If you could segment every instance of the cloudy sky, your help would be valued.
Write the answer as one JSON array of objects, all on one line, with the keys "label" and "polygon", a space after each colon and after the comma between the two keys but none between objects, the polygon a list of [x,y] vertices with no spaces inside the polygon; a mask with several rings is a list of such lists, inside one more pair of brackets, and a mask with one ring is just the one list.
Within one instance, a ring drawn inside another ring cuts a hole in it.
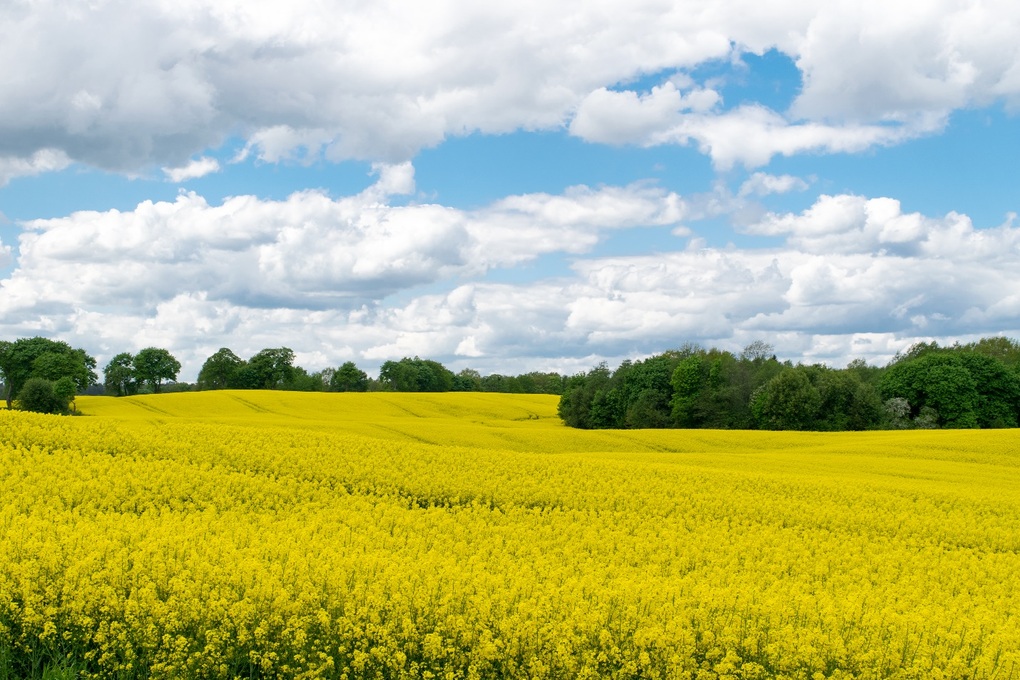
[{"label": "cloudy sky", "polygon": [[310,371],[352,360],[372,374],[384,360],[416,355],[484,373],[552,370],[569,373],[694,342],[736,351],[757,338],[774,344],[780,357],[839,366],[858,356],[878,365],[920,338],[949,342],[1020,331],[1020,6],[1014,0],[893,2],[778,0],[598,0],[586,3],[346,0],[5,0],[0,15],[0,338],[46,335],[86,348],[104,365],[113,354],[154,345],[170,349],[185,365],[180,379],[193,381],[204,359],[224,345],[245,357],[265,347],[289,346]]}]

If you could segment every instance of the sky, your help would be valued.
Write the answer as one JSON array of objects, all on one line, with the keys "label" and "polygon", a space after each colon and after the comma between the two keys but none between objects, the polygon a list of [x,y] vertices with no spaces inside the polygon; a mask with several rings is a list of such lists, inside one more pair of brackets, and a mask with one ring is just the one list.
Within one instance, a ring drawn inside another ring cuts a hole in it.
[{"label": "sky", "polygon": [[907,3],[720,0],[594,0],[587,3],[347,0],[6,0],[0,14],[0,339],[43,335],[87,349],[103,367],[116,353],[166,347],[182,362],[181,380],[194,381],[205,359],[223,346],[246,358],[267,347],[289,347],[310,372],[352,361],[374,376],[382,362],[416,355],[485,374],[551,371],[570,374],[695,343],[737,352],[754,340],[768,341],[781,359],[841,366],[858,357],[879,366],[916,341],[963,342],[995,335],[1020,336],[1020,5],[1010,0]]}]

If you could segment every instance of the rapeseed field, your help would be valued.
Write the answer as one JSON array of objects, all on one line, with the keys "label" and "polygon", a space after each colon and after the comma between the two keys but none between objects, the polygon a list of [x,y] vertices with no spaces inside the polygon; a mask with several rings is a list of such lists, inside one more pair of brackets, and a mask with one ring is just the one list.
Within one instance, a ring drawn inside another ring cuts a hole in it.
[{"label": "rapeseed field", "polygon": [[0,411],[0,677],[133,678],[632,678],[741,679],[1020,678],[1020,439],[1015,431],[941,431],[818,433],[679,431],[582,431],[565,428],[555,416],[556,397],[484,394],[309,394],[270,392],[213,392],[77,400],[83,418]]}]

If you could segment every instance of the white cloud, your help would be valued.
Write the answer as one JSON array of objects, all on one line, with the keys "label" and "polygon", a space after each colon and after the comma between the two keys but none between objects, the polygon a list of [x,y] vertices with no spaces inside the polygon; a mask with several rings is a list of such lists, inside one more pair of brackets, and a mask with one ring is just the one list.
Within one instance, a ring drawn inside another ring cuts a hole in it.
[{"label": "white cloud", "polygon": [[806,86],[792,108],[796,115],[814,119],[855,120],[907,120],[921,112],[944,112],[971,105],[983,105],[1000,96],[1016,104],[1020,91],[1014,79],[1020,53],[1015,37],[1020,20],[1020,8],[1008,0],[977,2],[939,0],[916,5],[903,3],[885,6],[866,3],[831,3],[812,20],[797,46],[798,64],[804,74]]},{"label": "white cloud", "polygon": [[175,183],[181,183],[192,179],[196,179],[219,171],[220,167],[219,163],[215,158],[204,157],[194,160],[182,167],[176,168],[163,168],[163,171],[168,180]]},{"label": "white cloud", "polygon": [[[13,337],[42,333],[72,339],[104,359],[154,343],[172,349],[185,365],[185,377],[193,378],[206,357],[223,345],[247,356],[264,347],[290,345],[312,369],[352,359],[370,370],[387,359],[416,354],[485,371],[576,370],[603,358],[613,361],[694,341],[736,350],[758,337],[774,342],[781,356],[839,363],[861,355],[880,362],[917,339],[962,338],[1000,333],[1020,335],[1020,301],[1014,281],[1020,266],[1020,228],[1011,223],[978,230],[965,215],[930,216],[903,212],[898,200],[847,195],[823,196],[801,213],[769,214],[745,227],[748,232],[775,237],[774,248],[708,248],[695,237],[685,249],[653,255],[594,257],[589,252],[613,230],[653,226],[667,232],[691,217],[687,201],[654,185],[570,189],[564,193],[509,196],[471,212],[436,204],[392,205],[392,196],[414,192],[412,165],[377,166],[378,183],[359,195],[334,199],[317,192],[299,192],[280,202],[241,196],[214,207],[194,193],[183,193],[172,203],[142,203],[131,211],[84,212],[25,224],[14,271],[0,282],[0,330]],[[572,269],[560,278],[499,282],[493,272],[543,255],[572,256]],[[791,179],[758,177],[760,186],[796,186]]]},{"label": "white cloud", "polygon": [[957,261],[993,262],[1013,258],[1020,249],[1020,229],[1014,228],[1010,222],[994,228],[976,230],[968,217],[954,212],[942,218],[931,218],[918,213],[902,213],[899,202],[890,198],[871,199],[850,195],[827,196],[822,194],[813,206],[799,214],[766,215],[761,221],[744,228],[748,233],[785,236],[788,244],[804,252],[819,255],[888,253],[905,257],[950,258]]},{"label": "white cloud", "polygon": [[[450,136],[569,127],[582,138],[604,142],[644,144],[694,143],[723,168],[737,163],[758,167],[775,154],[855,151],[937,131],[953,110],[998,101],[1020,106],[1020,6],[1008,0],[947,0],[891,6],[862,3],[749,2],[745,0],[563,4],[529,0],[510,5],[452,0],[416,5],[391,0],[358,5],[301,0],[284,4],[235,0],[146,3],[118,0],[78,4],[41,0],[0,5],[0,62],[19,65],[0,73],[0,179],[63,167],[71,161],[132,173],[151,167],[181,168],[193,157],[239,133],[247,142],[246,151],[271,162],[292,158],[362,159],[398,163]],[[803,75],[803,87],[790,111],[773,111],[751,102],[730,110],[721,106],[716,90],[683,76],[701,63],[776,48],[793,59]],[[626,84],[643,75],[681,71],[649,92],[628,91]]]},{"label": "white cloud", "polygon": [[415,187],[415,174],[413,165],[409,161],[397,164],[374,163],[372,167],[372,172],[380,178],[362,194],[362,198],[379,201],[384,201],[388,196],[413,194]]},{"label": "white cloud", "polygon": [[743,182],[738,192],[740,197],[753,196],[765,196],[773,194],[781,194],[793,191],[804,191],[809,187],[808,183],[802,179],[791,175],[782,175],[778,176],[760,172],[756,172]]},{"label": "white cloud", "polygon": [[17,177],[38,175],[46,172],[63,170],[73,162],[62,150],[50,148],[44,148],[35,151],[26,157],[13,156],[0,156],[0,187],[4,186],[12,179]]},{"label": "white cloud", "polygon": [[[24,226],[15,270],[0,282],[0,326],[16,336],[51,323],[56,332],[82,332],[109,344],[118,339],[126,349],[161,339],[176,346],[205,347],[205,338],[242,334],[245,340],[289,335],[288,324],[297,323],[299,347],[320,334],[307,332],[308,319],[321,315],[322,322],[348,327],[366,314],[377,314],[386,297],[423,286],[444,286],[552,253],[584,253],[596,245],[609,230],[654,226],[671,229],[684,214],[685,203],[676,195],[649,184],[603,188],[573,187],[561,195],[529,194],[507,197],[472,212],[434,204],[390,205],[392,196],[414,192],[414,166],[403,164],[375,166],[378,182],[359,195],[333,199],[320,192],[299,192],[282,201],[265,201],[249,196],[233,197],[214,207],[195,193],[182,193],[172,202],[142,202],[133,211],[77,212],[63,218],[29,221]],[[454,329],[471,309],[469,288],[451,293],[442,311],[422,307],[424,299],[388,319],[403,329],[395,335],[363,329],[357,333],[366,357],[387,355],[391,348],[416,346],[435,335],[435,325],[449,323]],[[468,335],[455,330],[456,338],[440,333],[445,350],[476,357],[484,334],[469,342]],[[400,319],[420,318],[421,329]]]},{"label": "white cloud", "polygon": [[261,160],[274,163],[284,160],[312,160],[320,154],[322,149],[332,143],[334,136],[331,132],[321,129],[297,129],[285,124],[259,129],[251,134],[246,145],[235,160],[239,162],[245,160],[254,150]]},{"label": "white cloud", "polygon": [[[370,355],[381,360],[427,346],[433,355],[506,372],[506,364],[534,361],[533,357],[615,357],[659,351],[691,340],[738,350],[753,339],[764,338],[776,344],[781,356],[841,364],[860,355],[880,364],[916,340],[975,337],[1000,333],[1018,334],[1020,301],[1013,284],[1020,261],[1020,230],[1009,225],[978,230],[958,214],[937,218],[901,214],[895,200],[822,196],[815,208],[789,218],[802,220],[797,231],[780,231],[788,243],[771,249],[695,249],[655,255],[576,259],[573,278],[518,285],[479,283],[450,295],[428,295],[371,317],[370,326],[386,328],[396,340],[373,347]],[[909,232],[912,245],[896,253],[880,247],[833,253],[811,251],[811,242],[801,244],[798,234],[816,229],[802,223],[814,217],[822,224],[817,231],[842,231],[855,228],[896,235],[902,246]],[[842,220],[831,214],[834,205],[843,205],[850,216]],[[912,231],[899,223],[922,219],[923,229]],[[470,337],[471,361],[462,358],[465,339]]]},{"label": "white cloud", "polygon": [[571,125],[571,133],[588,141],[620,144],[627,143],[650,146],[672,143],[683,145],[693,143],[711,158],[718,169],[727,170],[738,164],[751,168],[766,165],[777,154],[787,156],[808,152],[841,153],[862,151],[874,146],[886,146],[941,129],[945,119],[937,115],[917,117],[908,124],[832,124],[813,122],[796,122],[761,105],[746,105],[730,110],[707,113],[685,111],[683,107],[670,109],[653,97],[638,100],[632,92],[604,92],[585,99]]},{"label": "white cloud", "polygon": [[641,95],[633,91],[612,91],[603,87],[592,92],[584,98],[570,124],[571,133],[588,141],[615,144],[640,143],[651,145],[662,143],[667,135],[662,132],[675,127],[684,112],[708,112],[721,101],[719,95],[711,89],[694,89],[687,93],[681,92],[674,83],[668,82],[659,87],[653,87],[649,94]]}]

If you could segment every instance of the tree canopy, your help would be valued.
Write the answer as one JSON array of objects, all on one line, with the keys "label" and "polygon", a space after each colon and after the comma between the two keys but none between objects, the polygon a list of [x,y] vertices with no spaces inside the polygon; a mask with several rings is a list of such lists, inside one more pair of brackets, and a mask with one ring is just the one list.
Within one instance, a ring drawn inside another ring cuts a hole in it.
[{"label": "tree canopy", "polygon": [[294,376],[294,353],[289,347],[262,349],[247,362],[245,380],[248,386],[253,386],[257,389],[279,389],[291,382]]},{"label": "tree canopy", "polygon": [[417,356],[413,358],[404,358],[398,361],[387,361],[380,367],[380,382],[388,389],[393,391],[412,392],[435,392],[452,391],[454,384],[454,374],[440,363],[430,360],[422,359]]},{"label": "tree canopy", "polygon": [[[221,348],[204,362],[196,383],[199,389],[247,389],[353,391],[382,390],[416,392],[471,391],[560,394],[559,415],[568,426],[584,428],[675,428],[842,430],[918,427],[974,428],[1013,427],[1020,425],[1020,343],[1010,338],[996,337],[944,347],[935,342],[917,343],[894,357],[884,368],[855,359],[844,369],[779,361],[769,343],[756,340],[738,354],[690,344],[636,361],[624,361],[614,371],[604,361],[589,371],[569,377],[553,373],[532,372],[519,375],[483,374],[468,368],[456,374],[441,363],[416,356],[383,362],[378,379],[372,379],[352,361],[312,373],[295,364],[295,353],[288,347],[262,349],[246,361],[228,348]],[[7,405],[47,412],[67,412],[76,394],[96,384],[95,359],[64,342],[35,337],[0,342],[0,373]],[[122,351],[105,366],[103,387],[108,394],[124,397],[144,390],[191,389],[187,384],[174,384],[182,365],[168,350],[149,346],[134,355]]]},{"label": "tree canopy", "polygon": [[5,387],[4,397],[8,408],[12,408],[15,399],[30,380],[35,378],[54,383],[66,377],[73,383],[77,390],[83,390],[96,383],[98,377],[95,372],[96,360],[83,350],[72,347],[65,342],[39,337],[0,341],[0,371]]},{"label": "tree canopy", "polygon": [[886,368],[869,366],[862,360],[852,361],[844,370],[818,365],[795,365],[777,360],[770,345],[759,340],[739,354],[689,345],[638,362],[625,361],[613,372],[603,363],[568,380],[559,407],[560,417],[570,426],[584,428],[644,428],[649,427],[781,429],[834,431],[900,427],[1016,427],[1020,421],[1020,344],[1008,338],[986,338],[974,343],[941,348],[936,342],[918,343],[896,357]]},{"label": "tree canopy", "polygon": [[331,373],[328,385],[331,391],[342,392],[363,392],[367,390],[369,385],[369,379],[367,373],[357,367],[355,363],[351,361],[347,361]]},{"label": "tree canopy", "polygon": [[154,393],[161,392],[165,384],[175,381],[181,368],[181,364],[167,349],[149,347],[141,350],[135,355],[125,352],[115,355],[104,368],[104,388],[106,393],[116,396],[127,396],[138,393],[140,389],[145,388]]},{"label": "tree canopy", "polygon": [[880,387],[885,399],[902,398],[909,404],[908,418],[915,420],[924,417],[940,427],[966,428],[975,427],[1016,427],[1020,416],[1020,374],[1011,369],[993,354],[984,354],[978,349],[924,346],[907,353],[895,361],[882,376]]},{"label": "tree canopy", "polygon": [[137,392],[138,382],[135,373],[133,362],[134,358],[129,352],[122,352],[113,357],[104,369],[104,388],[106,392],[115,396],[128,396]]},{"label": "tree canopy", "polygon": [[132,363],[136,380],[150,386],[153,392],[159,393],[163,382],[175,381],[182,365],[168,350],[154,347],[148,347],[139,351],[134,357]]},{"label": "tree canopy", "polygon": [[229,349],[224,347],[219,349],[205,361],[199,373],[197,383],[200,390],[238,388],[238,376],[239,372],[246,362]]}]

